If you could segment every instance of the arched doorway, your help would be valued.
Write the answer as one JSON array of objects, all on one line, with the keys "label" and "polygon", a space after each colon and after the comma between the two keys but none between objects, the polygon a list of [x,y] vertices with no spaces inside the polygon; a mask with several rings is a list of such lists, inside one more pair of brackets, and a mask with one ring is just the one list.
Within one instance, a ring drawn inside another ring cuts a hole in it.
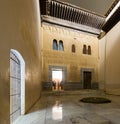
[{"label": "arched doorway", "polygon": [[13,124],[19,116],[25,113],[25,63],[23,58],[19,52],[15,50],[11,49],[10,54],[10,124]]}]

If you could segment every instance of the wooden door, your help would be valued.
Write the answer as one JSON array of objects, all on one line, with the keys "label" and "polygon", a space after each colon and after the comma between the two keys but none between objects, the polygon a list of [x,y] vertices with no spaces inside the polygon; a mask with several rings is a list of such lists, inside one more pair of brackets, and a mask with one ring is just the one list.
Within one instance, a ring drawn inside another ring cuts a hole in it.
[{"label": "wooden door", "polygon": [[84,89],[91,89],[91,85],[92,73],[87,71],[85,71],[84,74]]}]

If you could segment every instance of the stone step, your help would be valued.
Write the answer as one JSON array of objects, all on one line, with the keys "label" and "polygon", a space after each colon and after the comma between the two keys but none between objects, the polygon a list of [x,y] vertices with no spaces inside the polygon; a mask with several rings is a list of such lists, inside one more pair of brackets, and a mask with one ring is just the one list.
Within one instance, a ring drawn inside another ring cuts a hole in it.
[{"label": "stone step", "polygon": [[86,94],[93,95],[105,95],[104,91],[100,90],[90,90],[86,89],[88,90],[84,90],[70,91],[44,91],[43,90],[42,95],[88,95]]}]

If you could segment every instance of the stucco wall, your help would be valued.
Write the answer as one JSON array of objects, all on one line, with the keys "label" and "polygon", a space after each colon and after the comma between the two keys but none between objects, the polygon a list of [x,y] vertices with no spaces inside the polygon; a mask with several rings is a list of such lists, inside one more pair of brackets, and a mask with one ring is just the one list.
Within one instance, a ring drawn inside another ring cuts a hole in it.
[{"label": "stucco wall", "polygon": [[99,69],[99,79],[100,85],[99,85],[101,90],[104,90],[105,88],[105,54],[106,46],[105,48],[106,42],[106,37],[102,38],[99,42],[99,50],[100,56],[99,54],[100,58]]},{"label": "stucco wall", "polygon": [[[89,34],[78,31],[67,29],[63,27],[59,27],[43,23],[42,28],[43,37],[42,52],[42,59],[43,63],[42,68],[43,72],[42,77],[42,81],[45,82],[49,82],[49,65],[53,66],[62,66],[67,68],[67,74],[66,81],[69,82],[79,82],[81,81],[80,70],[82,68],[93,68],[95,73],[94,72],[94,76],[92,82],[98,82],[98,75],[99,53],[99,43],[97,37],[94,36]],[[64,46],[64,51],[57,51],[52,49],[53,40],[56,39],[59,44],[60,39],[61,41],[62,39]],[[91,46],[92,54],[93,55],[89,55],[83,54],[83,46],[84,44],[88,46],[89,45]],[[71,48],[72,44],[75,44],[76,50],[75,54],[71,52]]]},{"label": "stucco wall", "polygon": [[26,73],[25,82],[25,97],[26,105],[25,103],[26,109],[25,107],[26,111],[33,105],[40,96],[40,92],[41,86],[40,81],[41,83],[41,75],[40,58],[41,60],[40,51],[40,22],[39,5],[38,0],[11,0],[13,1],[7,0],[4,0],[0,1],[0,59],[1,57],[0,64],[0,124],[9,124],[10,110],[10,50],[13,49],[17,50],[22,56],[24,58],[26,67],[25,68],[25,75]]},{"label": "stucco wall", "polygon": [[[105,51],[104,54],[102,53],[103,56],[101,57],[105,56],[104,64],[105,64],[103,71],[103,74],[105,71],[105,79],[104,77],[100,80],[105,80],[105,89],[107,93],[113,94],[120,95],[120,54],[119,56],[120,50],[120,31],[119,33],[120,26],[120,22],[117,24],[106,34],[105,39],[105,41],[103,38],[100,42],[100,44],[103,42],[107,42],[103,45],[101,45],[101,51],[104,50],[104,46],[105,47]],[[101,63],[102,65],[102,60]]]}]

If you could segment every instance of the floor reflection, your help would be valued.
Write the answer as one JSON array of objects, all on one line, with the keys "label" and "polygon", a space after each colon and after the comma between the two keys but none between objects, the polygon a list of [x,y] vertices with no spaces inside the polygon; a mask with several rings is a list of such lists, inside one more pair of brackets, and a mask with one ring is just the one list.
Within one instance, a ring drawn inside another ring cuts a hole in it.
[{"label": "floor reflection", "polygon": [[56,102],[52,109],[52,119],[55,120],[62,120],[62,103],[61,105],[60,101],[56,101]]}]

